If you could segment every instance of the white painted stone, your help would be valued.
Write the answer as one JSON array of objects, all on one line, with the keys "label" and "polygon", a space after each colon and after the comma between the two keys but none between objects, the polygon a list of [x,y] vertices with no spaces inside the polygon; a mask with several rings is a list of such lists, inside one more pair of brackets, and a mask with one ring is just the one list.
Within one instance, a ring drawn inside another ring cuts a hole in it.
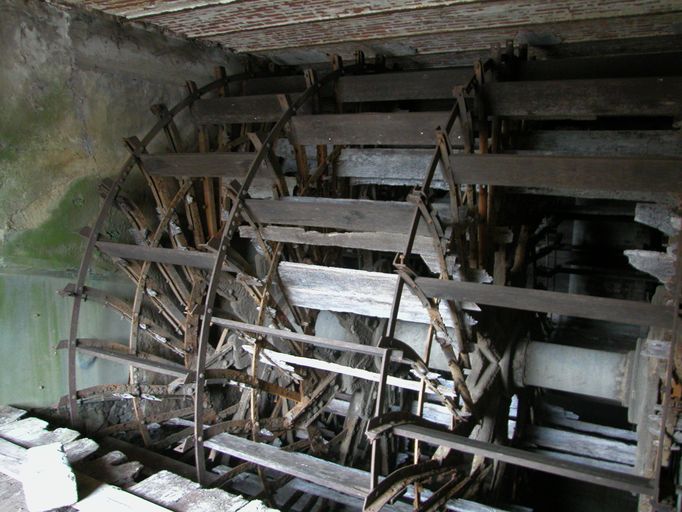
[{"label": "white painted stone", "polygon": [[30,448],[26,451],[26,455],[21,472],[21,477],[27,508],[32,512],[40,512],[71,505],[78,501],[76,479],[63,450],[61,443],[54,443],[46,445]]}]

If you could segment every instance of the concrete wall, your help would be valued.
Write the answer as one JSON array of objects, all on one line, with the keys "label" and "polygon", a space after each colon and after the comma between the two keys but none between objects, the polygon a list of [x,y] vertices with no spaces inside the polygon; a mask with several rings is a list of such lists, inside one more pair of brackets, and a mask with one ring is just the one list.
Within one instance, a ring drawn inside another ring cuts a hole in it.
[{"label": "concrete wall", "polygon": [[[75,232],[92,223],[101,203],[96,187],[102,178],[115,174],[127,155],[122,142],[123,136],[142,136],[155,120],[148,106],[158,102],[171,106],[184,96],[184,80],[195,80],[199,85],[212,80],[214,66],[225,65],[229,74],[241,71],[242,63],[227,50],[171,37],[141,24],[123,23],[112,17],[35,0],[0,0],[0,192],[0,403],[47,404],[65,392],[62,363],[50,347],[67,335],[70,300],[60,298],[54,293],[73,277],[83,249],[83,242]],[[110,312],[94,312],[97,307],[89,304],[86,323],[100,328],[84,334],[126,338],[129,326]],[[125,372],[86,362],[82,365],[85,379],[91,384],[98,380],[111,382],[125,378]],[[95,267],[101,279],[97,286],[108,288],[122,280],[102,261]],[[107,226],[107,235],[114,239],[126,238],[127,225],[117,218]],[[164,150],[162,140],[157,149]]]}]

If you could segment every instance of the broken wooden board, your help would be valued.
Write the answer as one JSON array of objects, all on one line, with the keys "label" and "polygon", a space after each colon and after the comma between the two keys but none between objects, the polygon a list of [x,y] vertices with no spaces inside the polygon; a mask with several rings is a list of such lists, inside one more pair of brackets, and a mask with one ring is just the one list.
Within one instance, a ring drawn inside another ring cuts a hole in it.
[{"label": "broken wooden board", "polygon": [[[396,253],[403,251],[408,237],[403,234],[380,232],[322,232],[298,227],[276,226],[266,226],[259,230],[260,235],[264,240],[304,245],[341,247],[343,248],[360,249]],[[413,253],[420,255],[433,273],[438,273],[440,270],[436,254],[433,245],[433,238],[427,236],[417,235],[414,241]],[[240,236],[244,238],[256,238],[258,233],[250,226],[241,226],[239,230]]]},{"label": "broken wooden board", "polygon": [[669,236],[673,236],[682,230],[682,218],[678,213],[674,212],[672,208],[666,205],[651,203],[637,203],[635,210],[635,221],[656,229]]},{"label": "broken wooden board", "polygon": [[[279,267],[279,273],[288,298],[293,305],[312,309],[351,313],[382,318],[386,318],[390,316],[394,293],[398,278],[396,274],[391,274],[350,269],[318,266],[287,262],[282,262]],[[418,298],[408,288],[403,293],[398,318],[409,322],[430,323],[430,317]],[[452,327],[454,323],[448,307],[442,304],[440,310],[446,325]],[[478,310],[477,305],[466,301],[462,306],[466,310]]]},{"label": "broken wooden board", "polygon": [[[347,231],[393,233],[404,235],[409,232],[411,221],[415,211],[415,206],[409,202],[378,201],[359,199],[336,199],[309,197],[297,197],[278,200],[254,199],[246,199],[246,205],[254,221],[259,224],[268,224],[336,229]],[[422,236],[430,236],[427,228],[422,222],[417,233]],[[445,209],[441,207],[437,213],[445,215]]]},{"label": "broken wooden board", "polygon": [[675,277],[675,256],[666,252],[653,251],[640,249],[624,250],[623,253],[628,259],[628,263],[633,267],[642,272],[652,275],[667,287],[671,286]]}]

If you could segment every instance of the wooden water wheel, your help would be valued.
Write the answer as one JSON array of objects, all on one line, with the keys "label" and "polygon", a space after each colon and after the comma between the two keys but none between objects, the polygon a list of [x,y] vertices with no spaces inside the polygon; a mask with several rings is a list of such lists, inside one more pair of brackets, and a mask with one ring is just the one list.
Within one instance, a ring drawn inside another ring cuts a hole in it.
[{"label": "wooden water wheel", "polygon": [[[526,63],[523,49],[510,48],[471,68],[389,73],[379,57],[369,65],[361,54],[348,68],[335,56],[331,70],[279,76],[223,75],[201,88],[189,82],[187,97],[172,108],[152,106],[158,121],[145,137],[125,140],[131,154],[116,179],[103,184],[104,204],[93,226],[83,232],[88,241],[76,282],[64,291],[74,302],[71,332],[62,345],[68,352],[69,394],[64,401],[74,425],[90,399],[125,398],[133,420],[105,427],[105,433],[134,432],[149,449],[192,455],[200,484],[220,487],[255,467],[264,497],[287,509],[307,492],[341,504],[345,499],[374,511],[407,492],[418,510],[437,510],[454,496],[472,498],[502,486],[505,462],[646,494],[654,493],[656,475],[627,475],[575,463],[560,464],[547,455],[522,451],[506,433],[513,387],[511,361],[517,342],[540,328],[546,313],[670,328],[675,307],[527,288],[530,241],[544,217],[533,200],[515,210],[504,197],[513,189],[563,189],[641,194],[681,192],[676,159],[626,155],[617,167],[598,140],[590,139],[591,124],[566,135],[561,128],[535,119],[584,119],[591,116],[678,116],[680,103],[677,77],[658,82],[650,78],[556,80],[555,88],[537,85],[561,72],[577,79],[586,68]],[[132,321],[128,345],[78,337],[80,303],[87,298],[113,308]],[[130,383],[78,390],[76,353],[114,361],[130,366]],[[95,250],[105,254],[135,285],[132,302],[85,285]],[[101,234],[108,217],[117,210],[130,220],[136,243],[114,243]],[[139,170],[154,204],[137,204],[126,188]],[[556,137],[565,137],[575,151],[546,155]],[[274,492],[292,479],[313,486],[298,485],[282,503]],[[657,128],[647,134],[657,147],[664,147],[672,132]],[[149,152],[155,137],[164,137],[170,152]],[[610,144],[627,143],[625,135],[603,129]],[[190,130],[175,123],[188,111],[195,126]],[[622,93],[621,102],[608,102],[609,90]],[[519,411],[532,399],[519,391]],[[229,464],[229,456],[246,463]]]}]

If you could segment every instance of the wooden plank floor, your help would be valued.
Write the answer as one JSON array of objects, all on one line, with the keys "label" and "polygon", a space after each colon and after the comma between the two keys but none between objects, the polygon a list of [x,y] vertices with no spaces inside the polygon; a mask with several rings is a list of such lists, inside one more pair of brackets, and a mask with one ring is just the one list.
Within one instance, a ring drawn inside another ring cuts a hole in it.
[{"label": "wooden plank floor", "polygon": [[[218,510],[228,510],[238,512],[276,512],[257,500],[249,501],[239,496],[216,489],[202,489],[192,481],[167,471],[160,471],[137,483],[122,473],[138,474],[142,466],[139,462],[126,462],[126,458],[121,452],[111,451],[98,458],[92,459],[99,446],[89,438],[81,438],[79,433],[71,429],[59,428],[49,431],[49,424],[37,418],[30,417],[21,419],[27,412],[8,406],[0,406],[0,511],[17,511],[26,510],[20,477],[23,460],[29,448],[56,442],[62,443],[70,463],[74,468],[79,487],[79,501],[65,510],[78,510],[84,512],[116,512],[120,511],[153,512],[173,511],[180,512],[200,512]],[[117,479],[125,489],[106,483]]]}]

